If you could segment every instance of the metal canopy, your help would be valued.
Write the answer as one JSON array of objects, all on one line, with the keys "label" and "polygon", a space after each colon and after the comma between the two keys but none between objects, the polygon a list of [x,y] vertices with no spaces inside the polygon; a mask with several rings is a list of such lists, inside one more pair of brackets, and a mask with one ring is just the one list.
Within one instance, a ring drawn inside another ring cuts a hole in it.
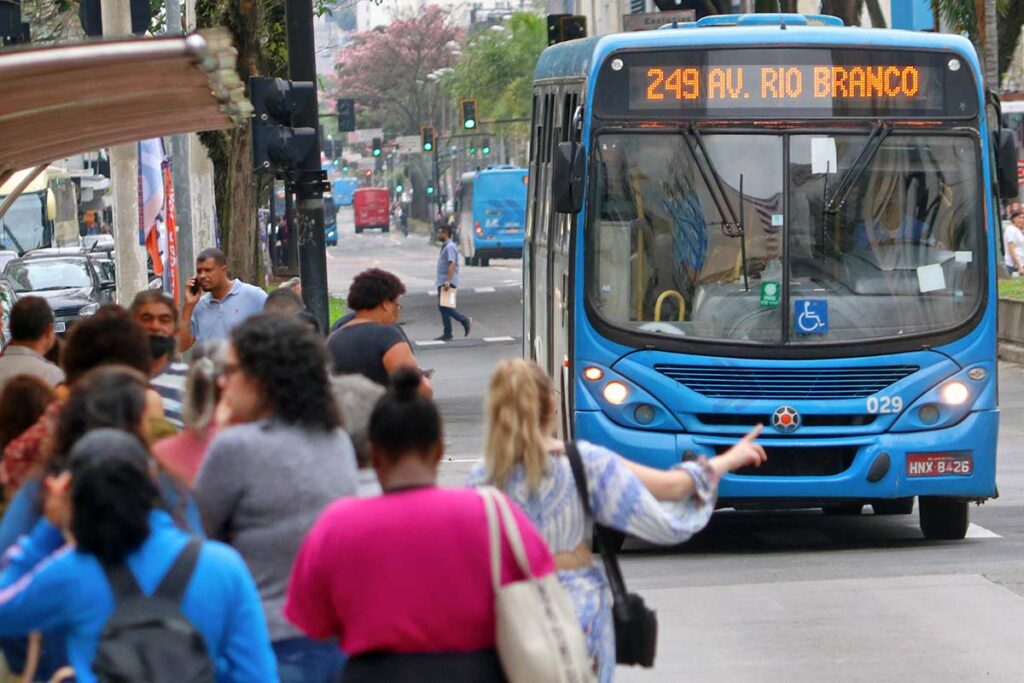
[{"label": "metal canopy", "polygon": [[230,128],[244,124],[253,112],[235,68],[237,54],[225,29],[203,30],[187,36],[90,41],[86,43],[0,51],[0,83],[4,84],[0,105],[0,185],[18,169],[46,164],[65,157],[117,144],[179,133]]}]

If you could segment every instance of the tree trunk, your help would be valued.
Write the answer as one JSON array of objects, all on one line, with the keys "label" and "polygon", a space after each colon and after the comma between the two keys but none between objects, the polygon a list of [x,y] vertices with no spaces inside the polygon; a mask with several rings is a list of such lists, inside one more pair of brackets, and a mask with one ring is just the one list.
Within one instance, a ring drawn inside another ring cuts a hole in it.
[{"label": "tree trunk", "polygon": [[860,26],[860,18],[863,7],[863,0],[822,0],[821,7],[822,14],[834,16],[841,18],[846,26]]},{"label": "tree trunk", "polygon": [[886,20],[880,6],[879,0],[866,0],[865,3],[871,22],[871,26],[874,28],[887,28]]},{"label": "tree trunk", "polygon": [[231,275],[251,284],[257,282],[260,274],[256,257],[256,196],[255,179],[253,171],[251,127],[247,127],[233,131],[231,135],[229,164],[218,200],[218,216],[221,229],[222,248],[226,255]]},{"label": "tree trunk", "polygon": [[1024,2],[1009,2],[1000,19],[998,29],[999,61],[999,73],[1002,78],[1009,69],[1019,41],[1024,21]]},{"label": "tree trunk", "polygon": [[998,92],[1000,72],[998,66],[999,61],[998,46],[998,27],[996,7],[996,0],[977,0],[983,4],[982,11],[977,14],[983,19],[980,26],[981,40],[984,50],[984,67],[986,86]]}]

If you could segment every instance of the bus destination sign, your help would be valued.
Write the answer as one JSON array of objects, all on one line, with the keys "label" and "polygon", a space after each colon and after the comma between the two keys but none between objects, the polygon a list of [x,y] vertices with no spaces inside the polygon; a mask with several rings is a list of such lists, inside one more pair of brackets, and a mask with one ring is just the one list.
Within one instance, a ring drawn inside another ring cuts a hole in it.
[{"label": "bus destination sign", "polygon": [[885,50],[876,51],[808,48],[780,50],[766,49],[748,50],[690,50],[616,53],[602,68],[598,115],[658,118],[672,116],[730,118],[820,118],[885,116],[915,118],[969,118],[978,114],[969,66],[960,58],[946,53]]}]

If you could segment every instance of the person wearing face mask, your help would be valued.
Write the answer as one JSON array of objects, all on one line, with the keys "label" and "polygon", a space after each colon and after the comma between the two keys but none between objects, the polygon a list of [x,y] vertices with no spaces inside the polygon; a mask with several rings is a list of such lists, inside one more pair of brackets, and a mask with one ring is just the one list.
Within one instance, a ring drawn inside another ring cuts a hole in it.
[{"label": "person wearing face mask", "polygon": [[162,292],[153,290],[144,290],[136,296],[130,309],[135,321],[146,331],[153,361],[150,373],[152,387],[160,394],[163,404],[165,418],[179,430],[183,429],[182,406],[188,366],[176,360],[176,333],[178,326],[178,311],[172,299]]}]

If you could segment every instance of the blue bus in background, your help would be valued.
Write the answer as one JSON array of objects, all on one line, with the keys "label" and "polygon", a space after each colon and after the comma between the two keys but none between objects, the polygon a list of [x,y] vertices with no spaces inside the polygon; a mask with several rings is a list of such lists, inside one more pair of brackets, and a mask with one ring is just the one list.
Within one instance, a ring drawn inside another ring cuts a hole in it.
[{"label": "blue bus in background", "polygon": [[346,177],[335,179],[332,183],[332,196],[337,206],[351,206],[353,199],[353,192],[361,186],[356,178]]},{"label": "blue bus in background", "polygon": [[968,527],[968,504],[996,496],[997,391],[996,340],[996,272],[1000,267],[998,199],[1016,195],[1013,136],[1001,128],[998,98],[986,92],[974,47],[962,36],[844,27],[834,16],[774,15],[716,16],[655,31],[587,38],[548,47],[539,60],[535,74],[527,232],[524,253],[524,354],[546,368],[559,392],[563,435],[603,444],[636,461],[661,468],[722,452],[759,423],[768,460],[762,467],[725,475],[719,486],[721,508],[815,508],[858,515],[866,503],[878,514],[910,514],[917,496],[921,528],[926,539],[962,539]]},{"label": "blue bus in background", "polygon": [[462,175],[456,198],[458,219],[459,245],[466,265],[488,266],[490,258],[521,258],[526,217],[528,170],[508,165],[500,165]]}]

